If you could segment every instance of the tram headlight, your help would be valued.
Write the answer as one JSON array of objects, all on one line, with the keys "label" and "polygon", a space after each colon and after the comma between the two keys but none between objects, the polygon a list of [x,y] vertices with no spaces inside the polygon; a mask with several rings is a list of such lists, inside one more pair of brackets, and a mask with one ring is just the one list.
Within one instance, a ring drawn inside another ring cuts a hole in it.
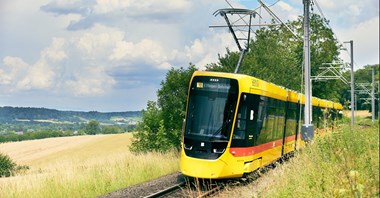
[{"label": "tram headlight", "polygon": [[223,153],[224,153],[225,149],[224,148],[220,149],[214,148],[213,151],[213,153],[220,153],[218,154]]}]

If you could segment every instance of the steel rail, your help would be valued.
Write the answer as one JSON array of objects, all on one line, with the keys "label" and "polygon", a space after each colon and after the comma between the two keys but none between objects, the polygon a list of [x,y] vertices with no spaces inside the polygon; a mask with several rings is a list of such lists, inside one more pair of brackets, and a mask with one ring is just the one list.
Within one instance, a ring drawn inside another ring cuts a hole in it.
[{"label": "steel rail", "polygon": [[186,184],[186,182],[181,182],[181,183],[174,185],[165,189],[159,191],[150,195],[143,197],[146,198],[152,198],[163,197],[165,195],[171,194],[173,192],[185,186]]}]

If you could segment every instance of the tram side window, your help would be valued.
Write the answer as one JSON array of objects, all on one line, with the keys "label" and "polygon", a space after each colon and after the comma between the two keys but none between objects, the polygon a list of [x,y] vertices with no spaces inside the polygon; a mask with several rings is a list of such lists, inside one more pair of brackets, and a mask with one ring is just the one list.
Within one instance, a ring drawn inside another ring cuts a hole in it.
[{"label": "tram side window", "polygon": [[283,134],[285,121],[285,102],[280,100],[278,100],[277,103],[277,117],[276,115],[277,121],[277,129],[276,131],[277,133],[274,140],[282,139],[283,138]]},{"label": "tram side window", "polygon": [[258,110],[259,117],[263,117],[263,119],[258,119],[257,124],[258,122],[258,127],[263,126],[258,129],[257,140],[256,145],[266,143],[277,139],[281,139],[283,134],[285,118],[285,102],[270,98],[263,97],[266,98],[260,102]]},{"label": "tram side window", "polygon": [[240,98],[240,100],[237,115],[235,122],[235,125],[232,138],[231,146],[234,147],[242,147],[246,146],[246,140],[245,142],[246,136],[247,129],[246,131],[247,125],[247,110],[248,106],[247,97],[245,93],[243,93]]},{"label": "tram side window", "polygon": [[267,128],[269,133],[268,134],[266,143],[267,142],[268,142],[274,139],[275,139],[277,131],[277,124],[278,120],[277,113],[277,100],[270,98],[269,101],[268,118],[267,120],[268,124],[268,128]]},{"label": "tram side window", "polygon": [[246,126],[246,122],[247,108],[247,104],[246,106],[245,102],[242,102],[237,115],[236,124],[236,129],[233,138],[236,139],[243,139],[245,138]]},{"label": "tram side window", "polygon": [[296,130],[297,122],[296,124],[297,114],[297,104],[295,103],[291,103],[291,101],[288,105],[287,113],[286,130],[286,137],[290,136],[295,134]]},{"label": "tram side window", "polygon": [[260,96],[260,100],[258,109],[257,124],[256,137],[256,141],[255,145],[266,143],[267,137],[270,132],[269,130],[268,132],[268,98],[264,96]]},{"label": "tram side window", "polygon": [[260,132],[261,129],[267,126],[265,124],[266,118],[266,108],[267,98],[263,96],[260,96],[258,107],[257,120],[257,127],[256,131]]}]

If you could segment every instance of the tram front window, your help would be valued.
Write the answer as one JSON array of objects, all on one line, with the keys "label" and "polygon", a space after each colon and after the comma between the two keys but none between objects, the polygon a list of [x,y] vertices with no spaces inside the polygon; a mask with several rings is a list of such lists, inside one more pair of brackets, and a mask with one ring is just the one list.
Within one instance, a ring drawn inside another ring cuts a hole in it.
[{"label": "tram front window", "polygon": [[209,141],[228,140],[231,132],[231,126],[233,121],[233,117],[238,95],[238,84],[236,80],[223,78],[211,77],[195,77],[191,85],[189,98],[187,119],[185,131],[185,136],[191,136],[198,139],[204,139]]}]

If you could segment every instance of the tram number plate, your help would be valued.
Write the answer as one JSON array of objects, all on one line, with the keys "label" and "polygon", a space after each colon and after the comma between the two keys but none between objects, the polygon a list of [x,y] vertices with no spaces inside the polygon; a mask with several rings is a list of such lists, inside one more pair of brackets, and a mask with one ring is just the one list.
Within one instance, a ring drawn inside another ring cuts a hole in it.
[{"label": "tram number plate", "polygon": [[252,86],[257,87],[259,86],[259,81],[257,79],[253,79],[255,80],[252,80]]}]

